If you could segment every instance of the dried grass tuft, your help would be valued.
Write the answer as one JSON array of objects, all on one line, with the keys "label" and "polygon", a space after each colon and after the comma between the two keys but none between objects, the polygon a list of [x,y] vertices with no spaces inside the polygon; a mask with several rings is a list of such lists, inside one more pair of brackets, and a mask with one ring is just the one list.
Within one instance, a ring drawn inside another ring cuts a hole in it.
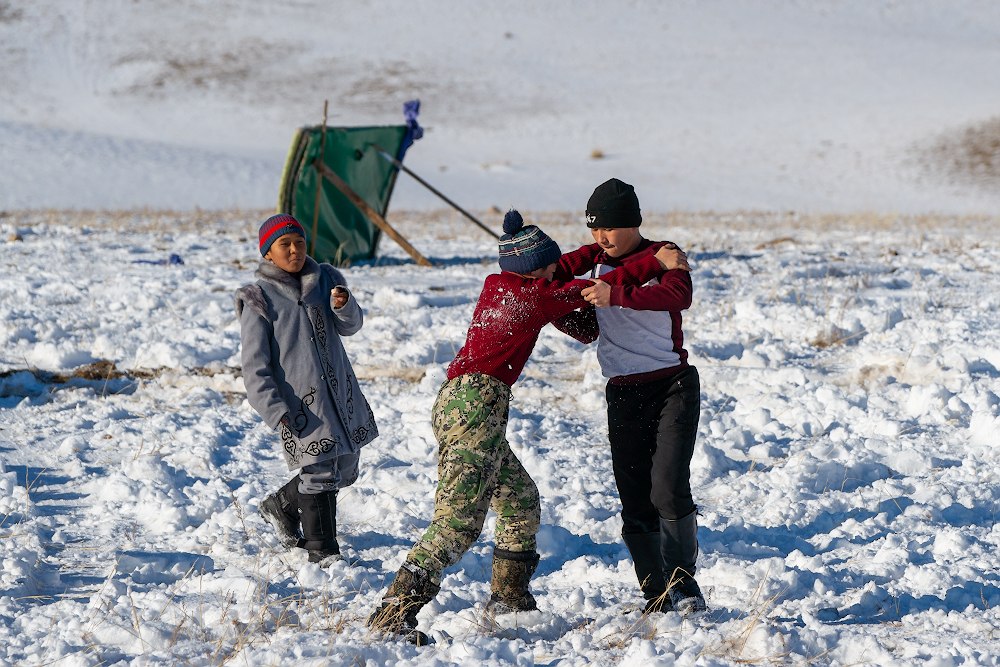
[{"label": "dried grass tuft", "polygon": [[730,629],[720,642],[706,647],[699,653],[699,657],[705,655],[724,657],[738,664],[779,664],[785,661],[790,652],[764,655],[753,650],[753,646],[749,645],[753,633],[762,623],[766,623],[768,614],[779,598],[779,594],[766,598],[762,596],[766,575],[761,581],[739,615],[730,625]]}]

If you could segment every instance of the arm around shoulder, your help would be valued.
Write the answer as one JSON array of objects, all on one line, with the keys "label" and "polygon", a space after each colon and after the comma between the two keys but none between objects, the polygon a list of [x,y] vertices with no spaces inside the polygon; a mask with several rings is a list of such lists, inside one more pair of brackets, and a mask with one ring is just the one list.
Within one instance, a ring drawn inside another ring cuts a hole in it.
[{"label": "arm around shoulder", "polygon": [[600,277],[602,281],[612,285],[641,285],[651,280],[659,278],[666,270],[659,260],[653,255],[649,255],[618,267]]},{"label": "arm around shoulder", "polygon": [[646,286],[638,286],[630,285],[611,287],[611,305],[636,310],[649,310],[677,312],[691,308],[693,287],[689,271],[678,269],[665,272],[657,284]]},{"label": "arm around shoulder", "polygon": [[553,279],[559,281],[568,282],[576,276],[583,275],[595,267],[596,259],[603,250],[598,244],[594,243],[582,247],[575,251],[562,255],[557,264],[557,269]]}]

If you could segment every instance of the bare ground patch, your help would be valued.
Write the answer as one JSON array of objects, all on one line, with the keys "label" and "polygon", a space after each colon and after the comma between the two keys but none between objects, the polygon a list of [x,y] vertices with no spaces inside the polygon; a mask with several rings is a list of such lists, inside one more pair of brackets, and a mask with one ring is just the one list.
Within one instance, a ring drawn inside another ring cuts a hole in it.
[{"label": "bare ground patch", "polygon": [[1000,115],[988,120],[962,128],[949,131],[942,134],[928,146],[917,148],[917,158],[924,170],[938,177],[943,177],[952,184],[970,185],[1000,193]]}]

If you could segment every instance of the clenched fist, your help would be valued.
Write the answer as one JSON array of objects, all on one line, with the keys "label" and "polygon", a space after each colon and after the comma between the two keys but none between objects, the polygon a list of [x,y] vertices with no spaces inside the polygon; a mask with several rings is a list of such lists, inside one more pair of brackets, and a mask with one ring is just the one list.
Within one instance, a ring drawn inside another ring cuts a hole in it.
[{"label": "clenched fist", "polygon": [[337,286],[332,289],[333,303],[334,308],[341,308],[345,306],[349,297],[349,292],[344,288],[340,286]]}]

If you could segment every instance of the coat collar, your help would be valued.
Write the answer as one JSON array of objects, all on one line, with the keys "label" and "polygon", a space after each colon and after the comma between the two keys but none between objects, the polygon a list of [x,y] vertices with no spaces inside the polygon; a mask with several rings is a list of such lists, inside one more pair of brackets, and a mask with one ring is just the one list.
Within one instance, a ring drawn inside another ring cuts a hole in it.
[{"label": "coat collar", "polygon": [[287,272],[281,269],[268,259],[262,259],[255,272],[254,277],[276,286],[282,294],[295,301],[304,300],[318,286],[321,272],[320,266],[312,258],[307,256],[303,268],[299,274],[298,280]]}]

